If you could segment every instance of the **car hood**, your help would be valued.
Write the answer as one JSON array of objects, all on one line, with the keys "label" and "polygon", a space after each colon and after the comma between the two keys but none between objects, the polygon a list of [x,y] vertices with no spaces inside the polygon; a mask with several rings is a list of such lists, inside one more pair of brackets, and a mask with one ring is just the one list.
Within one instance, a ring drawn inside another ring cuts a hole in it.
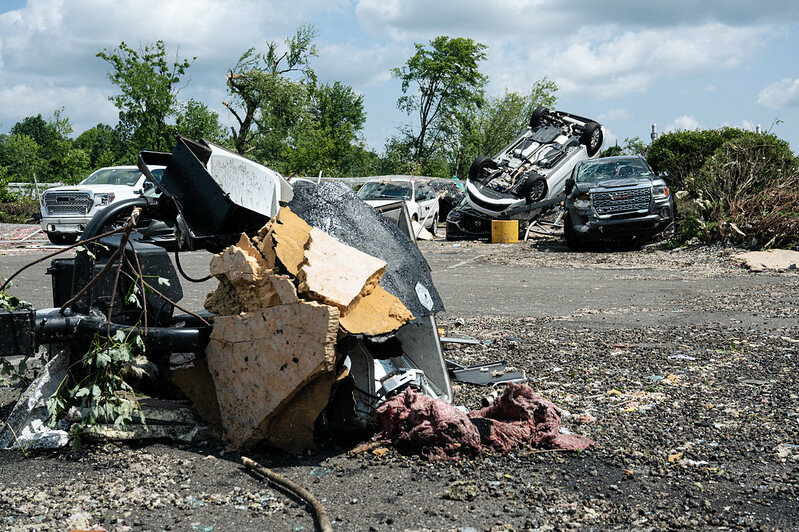
[{"label": "car hood", "polygon": [[455,208],[451,210],[447,217],[449,219],[452,214],[458,213],[462,215],[465,215],[484,220],[490,220],[491,218],[484,214],[477,211],[467,204]]},{"label": "car hood", "polygon": [[378,207],[394,203],[401,202],[409,201],[410,200],[396,199],[365,199],[364,201],[369,205],[374,207]]},{"label": "car hood", "polygon": [[579,183],[576,188],[581,192],[586,192],[595,189],[609,189],[627,187],[639,185],[650,185],[653,183],[653,179],[649,178],[624,178],[620,179],[616,179],[604,181],[597,183]]},{"label": "car hood", "polygon": [[134,188],[126,185],[76,185],[72,186],[67,186],[57,187],[49,189],[44,192],[67,192],[90,191],[96,194],[103,193],[117,193],[125,191],[133,192]]}]

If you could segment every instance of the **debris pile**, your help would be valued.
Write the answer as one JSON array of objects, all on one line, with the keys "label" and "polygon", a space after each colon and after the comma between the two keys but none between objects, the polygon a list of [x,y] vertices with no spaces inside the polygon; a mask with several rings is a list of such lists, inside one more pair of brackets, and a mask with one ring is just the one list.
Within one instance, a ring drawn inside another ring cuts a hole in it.
[{"label": "debris pile", "polygon": [[387,267],[386,262],[345,244],[317,228],[312,227],[284,206],[275,217],[251,240],[243,233],[238,243],[211,258],[210,271],[219,281],[218,288],[207,297],[205,308],[216,315],[206,354],[208,367],[219,406],[222,432],[230,446],[246,449],[263,440],[288,451],[314,448],[314,422],[329,403],[333,384],[349,373],[336,349],[339,335],[354,334],[379,335],[393,332],[414,317],[399,299],[378,285]]},{"label": "debris pile", "polygon": [[501,453],[506,453],[521,445],[529,445],[548,449],[583,450],[596,443],[588,438],[570,433],[562,426],[560,411],[553,403],[535,394],[528,385],[508,383],[504,391],[491,406],[466,414],[457,408],[440,400],[427,397],[409,390],[388,400],[376,410],[376,416],[380,431],[376,437],[388,440],[400,446],[413,448],[429,460],[441,460],[475,455],[486,449]]}]

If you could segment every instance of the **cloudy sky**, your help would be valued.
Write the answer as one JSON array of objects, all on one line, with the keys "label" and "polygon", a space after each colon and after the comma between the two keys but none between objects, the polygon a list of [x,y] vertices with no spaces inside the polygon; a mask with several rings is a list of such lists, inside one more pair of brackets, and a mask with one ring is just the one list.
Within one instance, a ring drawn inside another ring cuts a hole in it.
[{"label": "cloudy sky", "polygon": [[113,48],[123,40],[134,47],[161,39],[183,56],[198,58],[190,69],[191,80],[181,95],[202,100],[230,123],[230,116],[221,104],[225,96],[224,74],[245,49],[290,35],[305,21],[319,28],[318,55],[313,64],[321,81],[341,80],[365,96],[367,116],[366,141],[378,150],[407,118],[395,109],[401,86],[388,72],[413,54],[413,44],[441,35],[469,37],[487,45],[488,60],[480,67],[490,77],[489,94],[501,94],[505,89],[527,91],[535,80],[547,74],[559,84],[559,109],[601,120],[612,138],[640,137],[647,139],[654,121],[660,130],[710,128],[728,125],[753,129],[757,124],[790,141],[795,152],[799,147],[799,31],[799,2],[792,0],[751,1],[747,0],[571,0],[438,0],[97,0],[0,0],[0,132],[7,132],[19,119],[39,113],[46,117],[63,106],[77,134],[99,122],[116,124],[117,112],[107,97],[114,91],[106,76],[107,65],[94,55],[103,48]]}]

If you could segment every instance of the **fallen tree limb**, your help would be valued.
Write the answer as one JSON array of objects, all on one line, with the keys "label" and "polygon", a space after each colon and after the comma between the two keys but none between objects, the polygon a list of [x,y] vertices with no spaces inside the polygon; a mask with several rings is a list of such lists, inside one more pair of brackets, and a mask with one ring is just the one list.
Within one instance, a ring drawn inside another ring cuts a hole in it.
[{"label": "fallen tree limb", "polygon": [[288,490],[311,506],[319,529],[323,532],[332,532],[333,528],[329,517],[326,510],[315,496],[303,487],[296,483],[276,473],[252,460],[247,457],[242,457],[242,461],[245,467],[277,485]]}]

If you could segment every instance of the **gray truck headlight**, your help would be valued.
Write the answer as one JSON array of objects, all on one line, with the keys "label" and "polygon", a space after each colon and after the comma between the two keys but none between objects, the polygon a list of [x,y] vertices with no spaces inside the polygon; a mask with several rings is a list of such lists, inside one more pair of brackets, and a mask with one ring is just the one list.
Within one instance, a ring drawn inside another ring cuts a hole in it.
[{"label": "gray truck headlight", "polygon": [[580,194],[574,201],[574,207],[581,209],[587,209],[591,207],[591,197],[587,194]]},{"label": "gray truck headlight", "polygon": [[115,193],[99,193],[94,195],[94,204],[102,206],[103,205],[107,205],[111,203],[115,198]]},{"label": "gray truck headlight", "polygon": [[653,186],[653,199],[664,199],[669,197],[670,193],[669,186]]}]

